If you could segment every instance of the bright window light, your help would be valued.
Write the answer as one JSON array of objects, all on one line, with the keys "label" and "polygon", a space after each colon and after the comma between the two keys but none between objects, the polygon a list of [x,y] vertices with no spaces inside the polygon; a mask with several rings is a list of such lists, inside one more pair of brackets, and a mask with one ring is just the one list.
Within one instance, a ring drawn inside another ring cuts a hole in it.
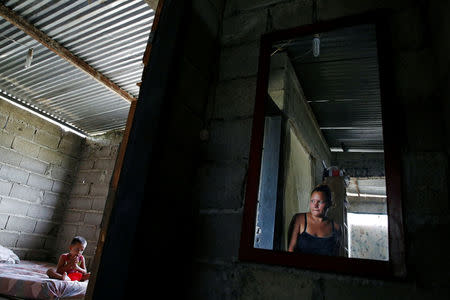
[{"label": "bright window light", "polygon": [[387,215],[383,214],[350,213],[347,213],[348,235],[348,247],[349,257],[382,260],[389,260],[388,241],[388,219]]}]

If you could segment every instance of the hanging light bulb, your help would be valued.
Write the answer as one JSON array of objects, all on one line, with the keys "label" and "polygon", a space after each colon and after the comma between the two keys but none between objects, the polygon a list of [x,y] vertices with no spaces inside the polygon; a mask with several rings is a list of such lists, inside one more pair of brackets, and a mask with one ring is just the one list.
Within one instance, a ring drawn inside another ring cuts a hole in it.
[{"label": "hanging light bulb", "polygon": [[314,57],[318,57],[320,53],[320,41],[319,34],[314,34],[314,37],[312,41],[312,48]]},{"label": "hanging light bulb", "polygon": [[33,48],[30,48],[28,51],[25,62],[25,68],[27,68],[31,66],[31,64],[33,57]]}]

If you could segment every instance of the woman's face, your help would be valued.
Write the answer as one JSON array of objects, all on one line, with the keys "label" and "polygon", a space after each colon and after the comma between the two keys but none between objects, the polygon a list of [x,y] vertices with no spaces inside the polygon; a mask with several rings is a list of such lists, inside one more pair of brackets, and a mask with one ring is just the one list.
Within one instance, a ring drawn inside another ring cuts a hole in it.
[{"label": "woman's face", "polygon": [[310,206],[310,210],[312,215],[318,217],[324,217],[326,212],[327,206],[327,204],[324,193],[320,192],[315,192],[311,194]]}]

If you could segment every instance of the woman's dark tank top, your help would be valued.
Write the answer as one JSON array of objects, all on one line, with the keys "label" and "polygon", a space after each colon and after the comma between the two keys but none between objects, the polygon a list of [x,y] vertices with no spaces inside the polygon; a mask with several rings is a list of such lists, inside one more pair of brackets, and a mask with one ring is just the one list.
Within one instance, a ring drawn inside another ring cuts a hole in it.
[{"label": "woman's dark tank top", "polygon": [[332,235],[328,237],[317,237],[310,234],[306,232],[307,226],[307,217],[305,213],[305,227],[303,232],[298,235],[296,247],[295,247],[294,251],[303,253],[325,255],[334,256],[338,255],[339,245],[338,235],[334,227],[334,223],[332,220]]}]

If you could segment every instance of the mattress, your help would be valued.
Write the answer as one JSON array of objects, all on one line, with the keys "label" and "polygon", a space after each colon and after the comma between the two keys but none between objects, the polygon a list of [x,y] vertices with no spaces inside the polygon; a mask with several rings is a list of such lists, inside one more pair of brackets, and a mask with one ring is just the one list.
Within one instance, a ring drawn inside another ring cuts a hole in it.
[{"label": "mattress", "polygon": [[0,263],[0,295],[28,299],[83,299],[86,292],[88,281],[81,282],[73,281],[66,281],[51,279],[46,275],[46,271],[50,268],[56,269],[56,265],[50,263],[31,261],[22,261],[18,264],[6,264]]}]

